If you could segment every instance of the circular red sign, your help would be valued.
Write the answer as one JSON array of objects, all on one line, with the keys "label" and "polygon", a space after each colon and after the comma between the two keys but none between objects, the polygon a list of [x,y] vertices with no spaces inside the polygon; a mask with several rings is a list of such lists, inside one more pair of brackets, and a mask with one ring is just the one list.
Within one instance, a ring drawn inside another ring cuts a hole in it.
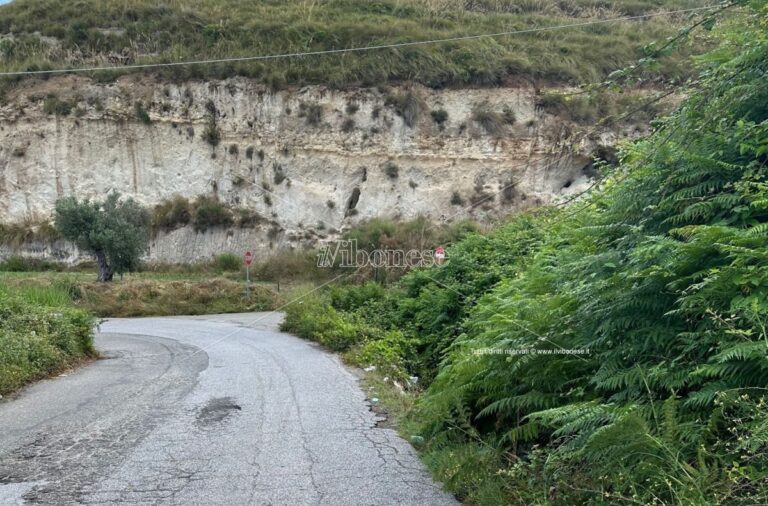
[{"label": "circular red sign", "polygon": [[253,257],[252,252],[248,251],[245,253],[244,260],[246,265],[251,265],[253,260]]}]

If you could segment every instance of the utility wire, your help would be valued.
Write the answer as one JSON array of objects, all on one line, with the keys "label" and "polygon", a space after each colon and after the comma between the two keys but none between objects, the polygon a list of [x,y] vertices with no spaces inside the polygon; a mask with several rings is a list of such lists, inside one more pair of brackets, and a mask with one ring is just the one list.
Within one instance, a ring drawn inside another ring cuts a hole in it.
[{"label": "utility wire", "polygon": [[533,33],[604,24],[625,21],[633,21],[655,17],[696,12],[714,9],[718,6],[701,7],[631,16],[544,27],[476,35],[461,36],[439,39],[426,40],[348,48],[321,50],[306,52],[296,52],[255,56],[161,63],[139,64],[120,66],[86,67],[79,68],[5,72],[0,72],[0,77],[11,76],[58,74],[81,72],[125,70],[181,66],[268,60],[324,55],[360,52],[375,50],[401,48],[463,41]]}]

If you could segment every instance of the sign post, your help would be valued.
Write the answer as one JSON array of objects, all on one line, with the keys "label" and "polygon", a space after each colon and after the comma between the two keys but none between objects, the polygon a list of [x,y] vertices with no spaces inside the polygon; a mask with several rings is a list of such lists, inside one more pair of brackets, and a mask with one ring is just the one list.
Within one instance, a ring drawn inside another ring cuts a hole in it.
[{"label": "sign post", "polygon": [[249,270],[253,260],[253,255],[251,251],[246,251],[244,257],[244,262],[246,266],[246,294],[247,298],[250,298],[250,277]]}]

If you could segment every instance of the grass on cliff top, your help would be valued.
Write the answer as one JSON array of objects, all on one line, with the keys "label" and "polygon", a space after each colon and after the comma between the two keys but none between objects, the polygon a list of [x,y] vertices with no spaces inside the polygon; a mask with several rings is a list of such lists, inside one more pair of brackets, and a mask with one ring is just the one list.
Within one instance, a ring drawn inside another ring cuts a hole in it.
[{"label": "grass on cliff top", "polygon": [[[69,3],[52,0],[18,0],[0,7],[0,37],[0,67],[2,71],[35,70],[88,65],[120,65],[314,51],[519,30],[702,6],[707,3],[700,0],[616,0],[531,0],[516,2],[497,0],[314,0],[260,0],[245,3],[233,0],[154,1],[81,0]],[[168,68],[157,71],[175,79],[222,78],[240,75],[256,78],[273,86],[318,83],[336,86],[377,85],[391,81],[415,81],[434,87],[469,84],[496,85],[511,77],[570,83],[594,82],[639,58],[643,46],[653,41],[662,41],[688,22],[688,15],[661,16],[638,22],[621,22],[504,37],[348,54],[254,62]],[[665,59],[653,74],[669,80],[688,73],[685,55]],[[113,79],[114,71],[97,73],[96,78]]]}]

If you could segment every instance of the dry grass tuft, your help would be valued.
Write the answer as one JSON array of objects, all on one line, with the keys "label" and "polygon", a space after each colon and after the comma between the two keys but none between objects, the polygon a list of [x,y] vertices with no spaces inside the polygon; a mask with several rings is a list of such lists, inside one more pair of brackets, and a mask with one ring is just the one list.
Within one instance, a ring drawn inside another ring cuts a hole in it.
[{"label": "dry grass tuft", "polygon": [[272,290],[258,285],[252,286],[250,298],[246,298],[243,283],[224,279],[214,279],[203,281],[172,281],[134,280],[108,284],[98,283],[83,283],[79,285],[78,304],[88,309],[98,316],[123,317],[212,314],[272,310],[279,306],[278,297]]}]

